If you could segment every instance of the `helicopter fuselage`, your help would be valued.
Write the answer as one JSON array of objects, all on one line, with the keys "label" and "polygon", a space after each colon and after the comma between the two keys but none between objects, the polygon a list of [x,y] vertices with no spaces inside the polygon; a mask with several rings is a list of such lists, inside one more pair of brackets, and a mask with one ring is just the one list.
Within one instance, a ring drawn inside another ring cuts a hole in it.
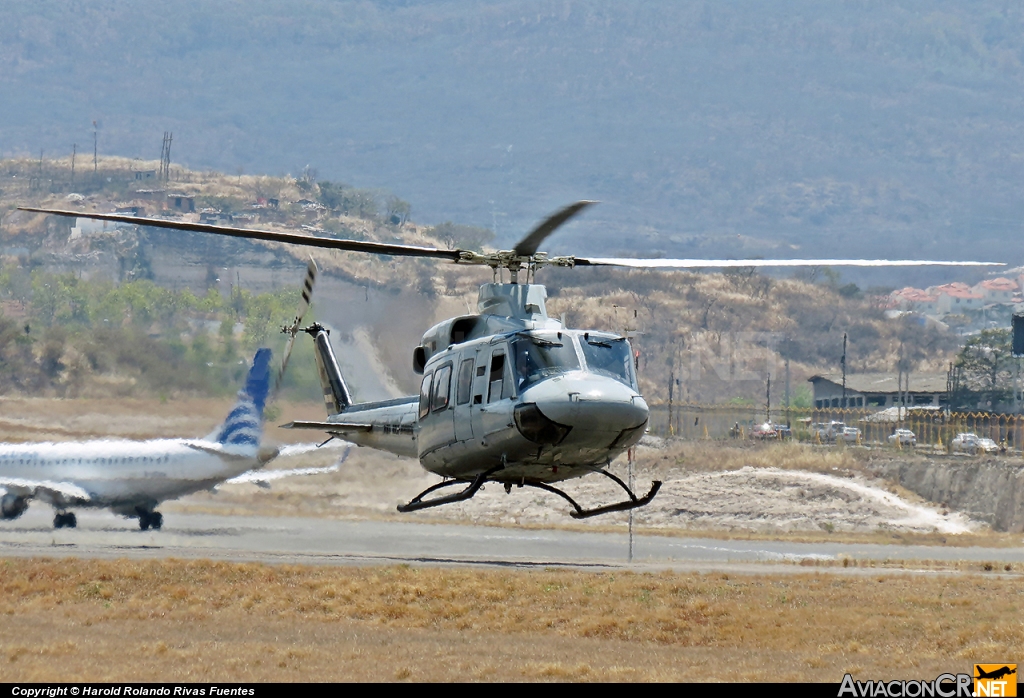
[{"label": "helicopter fuselage", "polygon": [[606,333],[571,330],[524,330],[458,343],[431,357],[424,369],[417,409],[416,455],[425,469],[446,477],[462,479],[502,466],[490,479],[514,484],[523,481],[552,482],[583,475],[603,466],[637,442],[647,428],[648,406],[638,392],[631,350],[626,339]]},{"label": "helicopter fuselage", "polygon": [[[358,444],[418,459],[425,469],[444,477],[464,480],[494,470],[489,479],[505,483],[553,482],[583,475],[605,465],[639,441],[648,426],[648,406],[638,391],[632,354],[627,339],[609,333],[548,329],[523,330],[484,337],[453,345],[433,355],[424,367],[420,395],[380,402],[344,406],[336,404],[329,377],[323,380],[330,415],[327,422],[294,422],[290,427],[323,429]],[[327,342],[317,360],[328,376],[337,364]]]}]

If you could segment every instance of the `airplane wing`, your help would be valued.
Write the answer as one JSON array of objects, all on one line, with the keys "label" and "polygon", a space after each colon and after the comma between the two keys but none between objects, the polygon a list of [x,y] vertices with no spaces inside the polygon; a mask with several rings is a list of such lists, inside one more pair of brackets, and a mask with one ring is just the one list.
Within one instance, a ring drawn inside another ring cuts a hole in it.
[{"label": "airplane wing", "polygon": [[8,493],[27,498],[37,498],[60,504],[81,503],[90,501],[91,497],[88,492],[79,486],[69,482],[0,477],[0,487]]},{"label": "airplane wing", "polygon": [[226,481],[231,484],[252,483],[262,487],[267,487],[269,482],[287,477],[298,476],[305,476],[338,472],[341,462],[330,465],[332,466],[275,470],[268,471],[262,470],[249,471]]},{"label": "airplane wing", "polygon": [[254,457],[250,454],[243,454],[230,451],[224,448],[219,444],[213,442],[187,441],[184,445],[195,450],[217,456],[228,460],[241,461],[251,461]]},{"label": "airplane wing", "polygon": [[347,447],[334,464],[330,466],[273,470],[269,471],[260,469],[252,470],[225,481],[232,484],[247,483],[252,483],[264,488],[269,487],[269,482],[286,477],[324,474],[338,471],[351,452],[351,447]]}]

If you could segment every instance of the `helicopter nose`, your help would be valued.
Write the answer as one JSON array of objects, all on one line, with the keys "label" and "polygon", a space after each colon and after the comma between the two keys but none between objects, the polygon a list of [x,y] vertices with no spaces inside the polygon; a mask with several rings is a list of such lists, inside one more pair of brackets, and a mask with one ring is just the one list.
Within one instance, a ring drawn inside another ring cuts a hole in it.
[{"label": "helicopter nose", "polygon": [[[643,431],[649,416],[648,406],[642,397],[629,387],[616,380],[601,376],[582,374],[577,376],[566,375],[539,383],[523,393],[521,413],[523,417],[533,416],[537,421],[549,420],[556,425],[570,429],[574,439],[591,435],[607,443],[620,441],[620,436],[627,432]],[[530,415],[528,404],[533,404],[540,415]]]}]

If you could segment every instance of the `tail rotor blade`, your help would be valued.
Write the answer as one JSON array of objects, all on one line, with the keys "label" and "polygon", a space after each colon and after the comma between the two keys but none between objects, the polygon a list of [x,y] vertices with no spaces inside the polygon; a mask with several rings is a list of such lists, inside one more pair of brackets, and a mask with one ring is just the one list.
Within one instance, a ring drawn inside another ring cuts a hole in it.
[{"label": "tail rotor blade", "polygon": [[282,383],[296,336],[303,319],[311,304],[311,300],[318,270],[317,266],[314,260],[310,257],[301,290],[301,298],[296,315],[291,325],[282,328],[282,332],[289,335],[289,337],[275,381],[272,396],[276,397]]}]

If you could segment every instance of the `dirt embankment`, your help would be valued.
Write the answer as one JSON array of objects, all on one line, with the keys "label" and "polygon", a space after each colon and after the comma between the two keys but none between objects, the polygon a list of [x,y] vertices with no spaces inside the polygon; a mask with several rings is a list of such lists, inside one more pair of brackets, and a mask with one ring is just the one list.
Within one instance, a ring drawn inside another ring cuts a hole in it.
[{"label": "dirt embankment", "polygon": [[942,457],[914,457],[875,464],[875,469],[880,476],[897,482],[902,486],[928,500],[965,514],[974,519],[986,522],[996,531],[1024,532],[1024,464],[1017,459],[998,458]]}]

